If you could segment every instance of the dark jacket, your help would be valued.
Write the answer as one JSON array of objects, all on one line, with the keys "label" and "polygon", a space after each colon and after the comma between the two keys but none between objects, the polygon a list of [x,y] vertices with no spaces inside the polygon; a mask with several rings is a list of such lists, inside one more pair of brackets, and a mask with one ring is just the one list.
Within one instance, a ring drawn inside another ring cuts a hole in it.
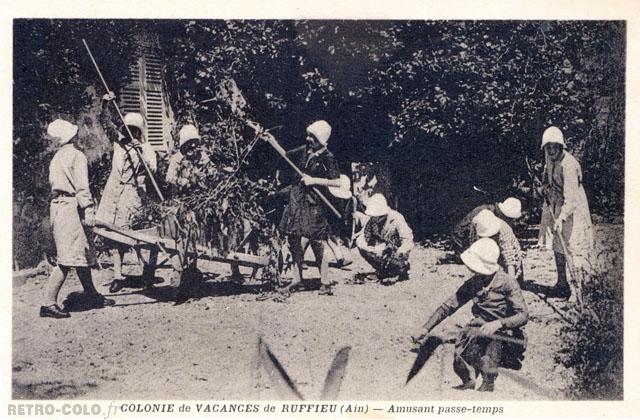
[{"label": "dark jacket", "polygon": [[[301,179],[291,186],[288,205],[285,209],[279,228],[285,233],[298,235],[313,239],[327,239],[330,230],[329,223],[329,211],[313,191],[311,187],[306,187]],[[330,151],[326,150],[317,155],[312,155],[305,146],[291,150],[287,154],[300,170],[312,177],[335,179],[340,177],[338,165],[334,156]],[[325,197],[329,195],[327,188],[317,186],[317,188]]]},{"label": "dark jacket", "polygon": [[475,230],[473,222],[474,217],[479,214],[483,210],[488,209],[495,214],[497,206],[494,204],[484,204],[476,207],[463,218],[453,229],[453,238],[460,250],[461,251],[469,247],[475,238]]}]

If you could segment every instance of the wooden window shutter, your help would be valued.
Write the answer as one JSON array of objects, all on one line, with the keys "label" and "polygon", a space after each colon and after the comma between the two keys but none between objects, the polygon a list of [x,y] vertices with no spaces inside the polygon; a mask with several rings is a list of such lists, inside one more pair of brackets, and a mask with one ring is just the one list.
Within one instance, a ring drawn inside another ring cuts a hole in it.
[{"label": "wooden window shutter", "polygon": [[130,66],[130,82],[121,90],[120,97],[123,112],[139,112],[144,118],[146,124],[145,137],[157,152],[168,152],[172,147],[171,133],[173,125],[173,115],[168,102],[166,92],[164,92],[163,73],[163,65],[159,54],[158,41],[146,33],[137,38],[139,49],[136,59]]}]

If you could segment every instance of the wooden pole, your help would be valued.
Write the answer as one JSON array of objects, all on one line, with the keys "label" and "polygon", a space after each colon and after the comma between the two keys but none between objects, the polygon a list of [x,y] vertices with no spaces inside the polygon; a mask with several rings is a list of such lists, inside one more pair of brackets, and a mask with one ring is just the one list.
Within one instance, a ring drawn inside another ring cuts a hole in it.
[{"label": "wooden pole", "polygon": [[480,328],[470,328],[466,331],[471,335],[488,338],[495,340],[506,342],[523,346],[527,343],[522,339],[515,338],[498,334],[485,334],[480,331]]},{"label": "wooden pole", "polygon": [[[575,272],[575,268],[572,257],[567,246],[561,231],[556,231],[555,234],[557,234],[562,248],[565,254],[567,265],[569,270],[569,274],[576,290],[576,300],[578,307],[582,309],[582,288],[578,277]],[[545,196],[544,199],[549,211],[553,222],[555,226],[557,220],[554,214],[553,209],[549,201],[548,197]],[[548,231],[551,233],[552,237],[554,236],[549,227],[547,227]]]},{"label": "wooden pole", "polygon": [[[305,175],[288,157],[285,150],[281,147],[273,136],[268,133],[265,133],[258,124],[254,122],[248,121],[247,124],[251,127],[258,133],[263,134],[263,136],[266,140],[281,156],[294,170],[301,177]],[[314,186],[310,187],[314,192],[331,211],[340,219],[343,218],[341,214],[318,189]]]},{"label": "wooden pole", "polygon": [[[160,190],[158,185],[150,169],[146,163],[140,151],[137,147],[133,147],[137,154],[139,159],[146,171],[152,183],[157,194],[161,201],[164,201],[164,197]],[[107,93],[111,92],[89,47],[85,39],[81,39],[95,68],[100,78]],[[135,140],[134,137],[129,128],[124,122],[124,118],[116,102],[112,102],[116,110],[118,115],[122,122],[132,142]]]}]

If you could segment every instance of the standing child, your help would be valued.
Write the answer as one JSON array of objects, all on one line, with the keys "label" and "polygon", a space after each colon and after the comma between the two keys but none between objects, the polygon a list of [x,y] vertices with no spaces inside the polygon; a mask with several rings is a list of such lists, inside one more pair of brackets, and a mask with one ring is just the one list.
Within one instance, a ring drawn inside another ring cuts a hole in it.
[{"label": "standing child", "polygon": [[84,228],[94,226],[94,203],[89,189],[87,157],[76,147],[78,126],[58,118],[48,126],[47,133],[53,138],[57,139],[61,147],[54,156],[49,166],[49,180],[52,192],[52,198],[50,206],[50,220],[57,252],[57,264],[50,275],[47,286],[48,305],[40,307],[40,317],[67,318],[71,315],[57,304],[58,294],[71,268],[75,268],[89,304],[96,307],[101,307],[116,304],[113,300],[105,298],[96,290],[92,280],[91,267],[97,263],[92,243]]},{"label": "standing child", "polygon": [[[146,194],[145,180],[148,175],[144,166],[139,157],[140,155],[152,172],[156,170],[157,164],[155,152],[150,144],[144,140],[144,119],[140,113],[127,113],[124,117],[124,123],[119,132],[111,134],[117,136],[113,144],[112,168],[101,198],[96,217],[100,221],[109,223],[122,228],[131,229],[135,218],[138,214],[142,206],[142,199]],[[120,290],[124,283],[124,277],[122,271],[123,259],[128,247],[117,244],[112,254],[113,262],[114,277],[109,291],[114,293]],[[154,280],[150,274],[153,270],[145,267],[143,277],[147,286],[151,286]],[[109,93],[104,99],[112,100],[116,97]]]},{"label": "standing child", "polygon": [[[559,128],[553,126],[546,129],[543,134],[542,145],[545,155],[545,163],[543,183],[545,199],[541,221],[539,243],[553,249],[557,271],[557,283],[549,293],[551,297],[569,298],[572,292],[567,279],[567,264],[572,263],[575,275],[583,277],[591,272],[591,260],[594,244],[592,223],[586,194],[584,188],[580,163],[566,150],[564,135]],[[580,278],[573,281],[581,282],[584,280]]]},{"label": "standing child", "polygon": [[280,228],[288,237],[292,255],[295,265],[293,282],[290,287],[294,290],[300,288],[303,284],[303,274],[304,250],[309,243],[319,264],[320,278],[320,295],[333,295],[333,289],[328,277],[328,238],[331,230],[328,217],[328,211],[324,204],[312,190],[312,187],[318,187],[322,193],[328,194],[326,187],[340,187],[340,175],[336,158],[328,149],[328,144],[332,129],[326,121],[321,120],[313,123],[307,127],[306,145],[293,150],[288,153],[300,169],[305,174],[300,181],[293,185],[290,191],[289,200],[282,217]]}]

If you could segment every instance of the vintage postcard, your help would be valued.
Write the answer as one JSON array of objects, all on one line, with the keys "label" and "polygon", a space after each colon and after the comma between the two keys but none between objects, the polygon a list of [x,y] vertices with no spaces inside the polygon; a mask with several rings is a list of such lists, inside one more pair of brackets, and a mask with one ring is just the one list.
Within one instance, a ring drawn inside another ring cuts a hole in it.
[{"label": "vintage postcard", "polygon": [[633,417],[636,401],[637,285],[633,284],[636,183],[637,79],[638,8],[628,1],[592,2],[590,11],[572,2],[454,2],[450,4],[383,4],[316,4],[275,2],[256,5],[142,3],[127,6],[53,2],[14,3],[2,16],[4,104],[5,179],[5,273],[13,279],[6,292],[2,408],[4,415],[40,418],[216,418]]}]

